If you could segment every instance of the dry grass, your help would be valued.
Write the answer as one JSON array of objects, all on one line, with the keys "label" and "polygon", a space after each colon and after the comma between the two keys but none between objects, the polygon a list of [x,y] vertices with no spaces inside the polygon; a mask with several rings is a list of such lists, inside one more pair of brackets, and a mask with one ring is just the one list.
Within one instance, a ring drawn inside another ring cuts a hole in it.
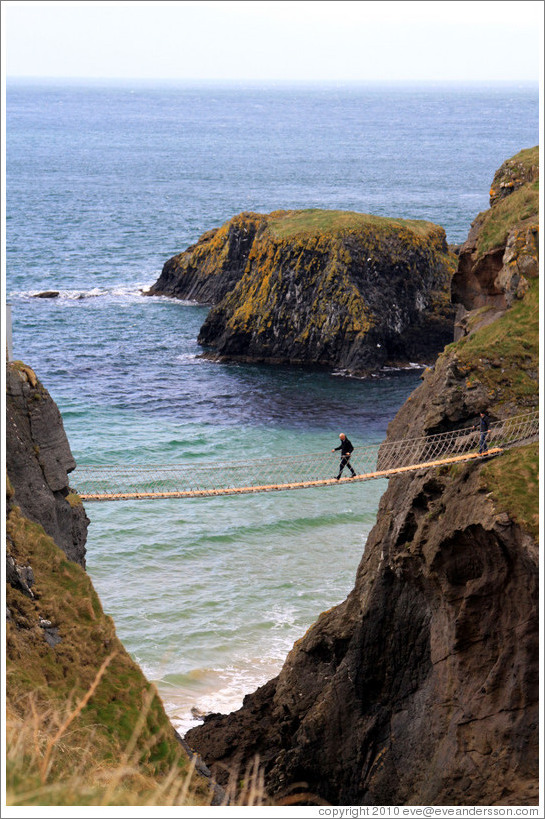
[{"label": "dry grass", "polygon": [[[31,695],[16,709],[8,706],[6,724],[6,804],[10,806],[105,806],[110,805],[143,806],[210,805],[214,794],[207,786],[203,787],[204,780],[195,773],[195,758],[184,771],[176,761],[163,776],[153,776],[139,764],[139,746],[141,732],[154,695],[150,693],[131,737],[119,760],[107,759],[97,754],[95,730],[74,727],[77,718],[96,691],[108,663],[104,662],[86,696],[64,713],[41,707],[35,694]],[[180,745],[179,760],[184,755]]]},{"label": "dry grass", "polygon": [[[64,711],[56,712],[40,704],[36,694],[29,695],[15,707],[8,706],[6,722],[6,805],[11,806],[141,806],[147,807],[211,806],[216,791],[215,806],[262,807],[266,806],[325,805],[330,804],[308,791],[305,783],[295,783],[281,799],[273,800],[266,793],[264,772],[257,754],[243,771],[238,768],[230,770],[227,784],[223,790],[213,791],[196,770],[196,757],[192,758],[188,767],[181,769],[177,759],[163,776],[152,776],[139,762],[139,746],[143,727],[152,704],[154,693],[150,691],[132,735],[119,759],[110,761],[96,755],[96,731],[74,727],[78,717],[98,688],[112,656],[100,668],[93,683],[82,699],[75,703],[70,702]],[[184,752],[180,744],[179,757],[183,758]]]},{"label": "dry grass", "polygon": [[[29,521],[13,506],[6,520],[10,554],[19,565],[32,566],[35,577],[31,596],[8,584],[5,591],[9,617],[6,626],[6,718],[5,722],[6,776],[6,804],[10,806],[205,806],[213,804],[254,806],[272,804],[265,793],[263,772],[257,759],[241,774],[233,774],[224,793],[197,770],[195,757],[189,755],[170,724],[155,686],[150,684],[119,642],[111,618],[105,615],[87,573],[67,558],[40,526]],[[45,640],[41,620],[50,621],[62,639],[52,649]]]},{"label": "dry grass", "polygon": [[67,716],[53,736],[48,739],[40,766],[40,777],[43,785],[44,784],[51,769],[51,757],[54,750],[72,723],[81,712],[95,692],[98,685],[103,676],[106,669],[116,654],[114,652],[103,661],[91,686],[77,705]]},{"label": "dry grass", "polygon": [[[6,524],[10,555],[19,565],[32,567],[35,578],[31,596],[8,584],[6,588],[6,603],[10,614],[6,626],[6,782],[8,805],[142,805],[156,798],[177,799],[182,791],[188,804],[206,804],[211,798],[210,789],[204,777],[190,775],[194,768],[167,717],[155,687],[149,683],[118,640],[112,620],[105,615],[87,574],[81,567],[67,559],[41,527],[25,519],[17,508],[11,510]],[[49,621],[61,639],[53,649],[44,639],[43,621]],[[168,792],[163,791],[168,780]]]}]

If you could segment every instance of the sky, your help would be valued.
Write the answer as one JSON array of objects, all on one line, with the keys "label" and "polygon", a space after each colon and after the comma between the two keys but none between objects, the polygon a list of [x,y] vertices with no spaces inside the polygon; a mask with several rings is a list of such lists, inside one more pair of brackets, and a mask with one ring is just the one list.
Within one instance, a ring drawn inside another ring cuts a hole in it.
[{"label": "sky", "polygon": [[306,82],[498,82],[539,82],[543,71],[544,3],[540,0],[430,0],[419,2],[408,0],[242,0],[152,0],[95,0],[78,2],[45,0],[2,0],[2,73],[5,78],[26,77],[100,78]]}]

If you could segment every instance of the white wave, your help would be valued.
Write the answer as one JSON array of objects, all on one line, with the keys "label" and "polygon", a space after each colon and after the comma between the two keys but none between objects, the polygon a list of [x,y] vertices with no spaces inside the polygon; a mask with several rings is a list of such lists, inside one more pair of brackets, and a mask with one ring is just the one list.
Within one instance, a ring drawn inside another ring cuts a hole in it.
[{"label": "white wave", "polygon": [[283,658],[271,659],[255,658],[237,666],[232,665],[221,669],[198,669],[190,673],[191,683],[185,686],[176,686],[165,681],[155,680],[167,713],[171,722],[178,732],[182,735],[201,722],[204,715],[212,713],[229,714],[241,707],[244,697],[277,675],[283,665]]},{"label": "white wave", "polygon": [[[111,287],[95,287],[87,290],[77,289],[61,289],[51,288],[47,290],[36,290],[16,291],[10,294],[12,298],[33,299],[38,299],[46,301],[68,300],[73,301],[94,298],[136,298],[140,299],[148,293],[152,285],[139,283],[121,284],[114,285]],[[57,294],[47,296],[46,293]]]},{"label": "white wave", "polygon": [[[11,295],[23,298],[43,299],[44,301],[65,300],[78,300],[88,298],[98,297],[106,294],[107,291],[97,287],[87,291],[77,290],[56,290],[54,289],[42,291],[33,290],[17,292]],[[46,294],[53,294],[51,295],[44,295]]]},{"label": "white wave", "polygon": [[424,370],[427,365],[415,362],[410,362],[407,364],[394,367],[392,366],[383,366],[378,370],[367,375],[355,375],[350,371],[343,369],[335,370],[330,373],[334,376],[339,377],[351,378],[355,380],[365,380],[370,377],[375,378],[380,377],[381,374],[396,372],[402,372],[416,370]]},{"label": "white wave", "polygon": [[199,364],[208,363],[197,353],[185,353],[179,355],[175,357],[175,360],[183,364]]},{"label": "white wave", "polygon": [[410,362],[407,364],[394,367],[385,366],[381,368],[381,372],[401,372],[409,370],[421,370],[425,369],[427,365],[419,363],[414,362]]}]

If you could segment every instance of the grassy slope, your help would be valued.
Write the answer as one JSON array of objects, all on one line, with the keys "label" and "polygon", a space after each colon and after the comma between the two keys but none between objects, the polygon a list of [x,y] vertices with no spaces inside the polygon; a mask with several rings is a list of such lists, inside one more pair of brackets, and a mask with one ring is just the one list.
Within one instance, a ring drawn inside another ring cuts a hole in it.
[{"label": "grassy slope", "polygon": [[474,332],[447,347],[445,353],[455,351],[460,362],[467,370],[467,387],[478,381],[486,385],[489,397],[491,411],[500,410],[502,406],[508,405],[522,412],[537,405],[538,396],[539,346],[539,280],[532,280],[525,296],[493,323]]},{"label": "grassy slope", "polygon": [[531,184],[523,186],[499,202],[482,216],[483,220],[477,244],[477,251],[480,256],[492,249],[500,246],[504,243],[511,228],[514,223],[519,223],[537,214],[539,203],[539,184],[537,180]]},{"label": "grassy slope", "polygon": [[[539,282],[533,280],[524,298],[493,323],[462,339],[455,345],[460,362],[468,367],[467,383],[471,384],[478,380],[487,386],[491,411],[500,413],[504,405],[510,407],[510,414],[538,407],[539,340]],[[483,485],[491,492],[498,509],[507,513],[537,539],[538,535],[539,507],[538,474],[539,462],[538,443],[526,447],[516,448],[483,468],[481,475]]]},{"label": "grassy slope", "polygon": [[[496,321],[472,333],[447,347],[444,354],[448,355],[454,352],[467,373],[466,387],[470,389],[479,382],[487,387],[490,411],[499,415],[519,413],[538,407],[539,397],[539,280],[530,280],[527,293]],[[484,466],[481,475],[483,486],[491,492],[498,509],[507,513],[537,539],[539,526],[539,456],[538,443],[514,449],[500,458]],[[478,242],[478,254],[503,245],[510,230],[532,217],[538,225],[538,179],[524,185],[493,205],[483,216]],[[522,151],[506,163],[516,176],[517,166],[521,166],[525,171],[538,165],[538,147]]]},{"label": "grassy slope", "polygon": [[479,215],[478,219],[482,219],[477,246],[478,256],[503,245],[510,229],[514,226],[532,217],[537,219],[539,210],[539,180],[538,176],[539,160],[539,145],[523,150],[504,163],[495,176],[490,193],[491,197],[497,197],[502,185],[514,188],[524,180],[533,179],[494,203],[489,210]]},{"label": "grassy slope", "polygon": [[497,510],[503,512],[507,512],[509,516],[525,529],[537,540],[539,535],[539,447],[537,443],[514,449],[485,465],[481,473],[482,486],[491,491]]},{"label": "grassy slope", "polygon": [[[41,527],[26,520],[15,507],[8,516],[7,529],[11,553],[19,565],[31,565],[35,577],[34,600],[8,585],[6,603],[11,613],[6,636],[8,740],[7,769],[8,804],[41,805],[106,804],[144,804],[168,781],[185,782],[189,764],[155,691],[118,640],[112,620],[105,615],[86,571],[68,559]],[[62,639],[54,648],[47,644],[38,618],[49,620]],[[57,731],[89,691],[94,691],[87,704],[53,743]],[[205,804],[208,798],[201,792],[192,796],[192,804]],[[97,673],[104,662],[108,664],[95,689]]]},{"label": "grassy slope", "polygon": [[[493,398],[492,408],[499,408],[506,403],[522,412],[527,408],[536,408],[538,400],[539,346],[539,282],[534,280],[523,300],[518,302],[497,321],[469,337],[462,346],[460,359],[473,362],[473,376],[486,383]],[[484,467],[481,476],[484,485],[491,492],[498,509],[506,512],[537,539],[539,532],[539,446],[535,444],[514,449]]]}]

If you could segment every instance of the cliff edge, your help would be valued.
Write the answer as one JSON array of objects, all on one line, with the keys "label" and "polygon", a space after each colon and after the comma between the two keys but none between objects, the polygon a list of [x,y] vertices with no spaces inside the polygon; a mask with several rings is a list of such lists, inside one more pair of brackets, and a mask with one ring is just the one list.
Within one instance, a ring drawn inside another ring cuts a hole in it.
[{"label": "cliff edge", "polygon": [[370,373],[386,365],[405,365],[411,362],[429,362],[452,336],[454,312],[449,299],[451,277],[455,268],[455,257],[448,249],[443,228],[428,222],[385,218],[341,211],[306,210],[274,212],[270,214],[242,213],[218,229],[204,234],[195,245],[169,260],[149,294],[196,300],[213,304],[197,340],[207,349],[207,355],[218,359],[305,364],[344,369],[353,373]]},{"label": "cliff edge", "polygon": [[[538,446],[534,443],[495,458],[391,478],[357,572],[355,586],[345,602],[321,615],[290,652],[279,675],[245,699],[241,709],[229,715],[213,714],[185,736],[221,780],[227,768],[245,764],[257,753],[264,768],[266,788],[274,797],[302,790],[335,805],[530,805],[538,803],[539,632],[538,609]],[[472,426],[485,409],[494,421],[538,406],[539,339],[536,176],[532,174],[506,192],[473,225],[453,283],[453,300],[464,302],[458,341],[448,345],[388,427],[389,440]]]},{"label": "cliff edge", "polygon": [[159,696],[117,638],[113,621],[103,613],[101,603],[84,568],[88,520],[80,498],[69,489],[68,473],[75,467],[59,410],[33,370],[19,361],[6,366],[6,492],[6,798],[9,805],[57,805],[158,804],[153,799],[165,800],[184,791],[186,804],[208,804],[217,797],[207,769],[197,760],[197,775],[184,785],[190,766],[190,752],[169,722]]}]

